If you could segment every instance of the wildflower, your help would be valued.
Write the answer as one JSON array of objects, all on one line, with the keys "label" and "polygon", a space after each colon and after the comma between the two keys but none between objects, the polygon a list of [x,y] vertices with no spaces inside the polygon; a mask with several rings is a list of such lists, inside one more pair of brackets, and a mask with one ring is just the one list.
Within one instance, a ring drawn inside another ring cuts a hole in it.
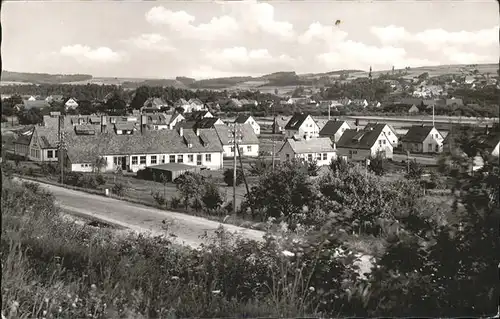
[{"label": "wildflower", "polygon": [[316,291],[315,290],[315,288],[311,286],[310,288],[309,286],[309,290],[312,292]]},{"label": "wildflower", "polygon": [[49,299],[47,298],[45,298],[44,301],[45,303],[49,303]]},{"label": "wildflower", "polygon": [[177,276],[172,276],[171,279],[174,280],[179,280],[179,277]]},{"label": "wildflower", "polygon": [[72,303],[72,307],[74,308],[78,307],[76,305],[76,303]]},{"label": "wildflower", "polygon": [[96,289],[96,285],[95,284],[91,284],[91,289],[94,290]]},{"label": "wildflower", "polygon": [[62,312],[62,308],[60,305],[58,308],[58,312],[61,313]]},{"label": "wildflower", "polygon": [[214,294],[218,294],[222,291],[218,290],[213,290],[212,293]]},{"label": "wildflower", "polygon": [[283,255],[287,257],[292,257],[296,255],[294,253],[287,250],[284,250],[282,253]]},{"label": "wildflower", "polygon": [[47,313],[47,312],[45,309],[42,313],[44,317]]}]

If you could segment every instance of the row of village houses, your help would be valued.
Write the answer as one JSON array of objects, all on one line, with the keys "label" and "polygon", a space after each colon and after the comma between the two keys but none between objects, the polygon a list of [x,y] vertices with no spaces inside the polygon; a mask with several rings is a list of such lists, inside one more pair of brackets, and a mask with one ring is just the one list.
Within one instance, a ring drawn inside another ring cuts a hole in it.
[{"label": "row of village houses", "polygon": [[[260,127],[253,117],[248,115],[241,115],[227,124],[207,111],[196,111],[189,114],[181,114],[149,113],[122,117],[114,116],[61,116],[56,112],[44,117],[43,123],[21,132],[15,143],[14,152],[33,161],[42,162],[58,161],[59,126],[62,117],[62,131],[66,133],[64,139],[67,151],[66,165],[73,171],[92,171],[97,159],[101,157],[106,159],[105,171],[121,169],[135,172],[148,166],[161,165],[172,163],[195,166],[211,169],[221,169],[223,165],[223,158],[233,156],[235,152],[231,124],[238,123],[237,136],[239,154],[243,156],[255,157],[259,155],[259,141]],[[308,161],[317,161],[318,165],[326,165],[339,156],[356,161],[379,155],[392,159],[394,150],[398,145],[403,150],[413,153],[439,153],[448,148],[449,134],[445,137],[434,126],[418,125],[410,127],[405,135],[400,136],[392,126],[382,123],[368,123],[364,128],[339,120],[331,120],[321,125],[308,114],[296,113],[283,124],[278,123],[283,118],[277,118],[272,126],[275,132],[280,131],[284,136],[284,143],[277,148],[277,154],[282,162],[298,157]],[[499,134],[493,134],[484,141],[491,147],[491,154],[498,156],[500,139]]]}]

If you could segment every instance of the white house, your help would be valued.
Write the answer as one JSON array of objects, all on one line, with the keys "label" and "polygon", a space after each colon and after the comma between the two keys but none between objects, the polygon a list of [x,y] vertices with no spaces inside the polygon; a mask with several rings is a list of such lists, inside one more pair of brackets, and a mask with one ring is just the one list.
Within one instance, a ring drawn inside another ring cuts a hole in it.
[{"label": "white house", "polygon": [[[36,125],[33,129],[28,147],[27,152],[27,159],[38,162],[51,162],[58,161],[58,138],[57,131],[47,127]],[[28,136],[24,138],[28,141]]]},{"label": "white house", "polygon": [[[243,125],[238,125],[237,142],[239,149],[238,155],[253,157],[257,157],[259,154],[259,140],[252,127],[250,124],[241,124]],[[234,143],[232,131],[229,126],[224,124],[225,125],[215,125],[215,131],[216,131],[223,148],[224,152],[224,157],[234,157]]]},{"label": "white house", "polygon": [[342,135],[346,130],[351,129],[350,125],[345,121],[342,121],[335,119],[327,122],[320,131],[319,134],[320,137],[329,137],[332,141],[336,143],[340,138]]},{"label": "white house", "polygon": [[[219,169],[223,167],[222,147],[214,129],[206,130],[202,133],[198,130],[147,130],[145,124],[138,123],[130,134],[120,134],[112,128],[117,124],[126,124],[120,121],[114,124],[108,123],[108,118],[103,116],[100,122],[93,125],[89,122],[81,124],[77,121],[66,119],[64,129],[67,148],[65,165],[73,171],[89,172],[93,170],[97,158],[105,158],[104,171],[115,171],[119,169],[135,172],[148,166],[173,162],[199,166],[200,168],[213,169]],[[35,128],[37,138],[33,139],[30,148],[31,159],[38,162],[50,160],[52,154],[53,161],[57,160],[56,146],[58,126],[56,125],[57,121],[50,122],[45,126],[39,126]],[[140,121],[145,121],[143,116]]]},{"label": "white house", "polygon": [[297,140],[293,138],[288,138],[278,152],[281,163],[287,161],[294,159],[301,159],[310,162],[316,162],[318,166],[328,165],[336,156],[335,144],[327,137],[319,137],[321,138],[309,139],[305,139]]},{"label": "white house", "polygon": [[411,127],[406,134],[406,135],[401,138],[401,142],[403,150],[412,152],[421,153],[438,153],[442,152],[443,148],[443,141],[444,139],[442,135],[434,126],[417,125]]},{"label": "white house", "polygon": [[295,113],[285,126],[285,134],[288,138],[292,138],[294,136],[312,138],[319,137],[319,126],[309,114],[299,113]]},{"label": "white house", "polygon": [[393,147],[386,134],[385,135],[381,127],[380,126],[371,130],[366,130],[352,129],[346,130],[340,139],[337,144],[337,156],[353,160],[364,160],[371,157],[380,156],[391,159],[393,156]]},{"label": "white house", "polygon": [[378,131],[380,128],[382,131],[387,137],[393,146],[393,147],[397,147],[399,140],[396,130],[391,126],[387,124],[376,122],[378,123],[369,123],[365,126],[364,130],[373,130],[371,129]]},{"label": "white house", "polygon": [[255,120],[252,116],[248,115],[241,114],[235,119],[234,123],[243,124],[250,124],[252,127],[256,135],[260,135],[260,126]]},{"label": "white house", "polygon": [[65,108],[66,110],[71,109],[75,109],[77,108],[79,104],[77,102],[74,98],[69,98],[65,103]]},{"label": "white house", "polygon": [[414,104],[408,109],[408,113],[412,114],[419,113],[420,111],[418,107]]}]

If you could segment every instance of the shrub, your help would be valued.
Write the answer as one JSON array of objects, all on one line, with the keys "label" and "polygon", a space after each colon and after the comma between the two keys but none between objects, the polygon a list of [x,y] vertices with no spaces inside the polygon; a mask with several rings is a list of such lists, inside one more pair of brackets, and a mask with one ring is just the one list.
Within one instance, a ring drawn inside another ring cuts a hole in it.
[{"label": "shrub", "polygon": [[122,183],[118,182],[117,184],[116,182],[112,188],[112,193],[116,194],[116,195],[121,197],[125,195],[125,185]]},{"label": "shrub", "polygon": [[386,172],[386,159],[385,159],[380,156],[378,156],[370,158],[370,162],[368,166],[369,170],[373,172],[375,174],[379,176],[383,176]]},{"label": "shrub", "polygon": [[316,161],[312,161],[314,162],[308,162],[307,167],[308,175],[311,176],[317,176],[319,168]]},{"label": "shrub", "polygon": [[159,192],[158,191],[154,192],[152,190],[151,194],[156,203],[160,206],[165,206],[166,204],[166,198]]},{"label": "shrub", "polygon": [[98,174],[95,178],[96,181],[98,185],[104,185],[106,182],[106,180],[102,174]]},{"label": "shrub", "polygon": [[181,201],[181,199],[177,197],[173,196],[175,197],[172,197],[170,201],[171,205],[172,208],[175,209],[179,208]]},{"label": "shrub", "polygon": [[[224,182],[229,186],[233,186],[234,176],[234,171],[231,167],[231,169],[227,169],[225,170],[223,175],[224,177]],[[244,180],[243,172],[241,169],[237,169],[236,184],[236,186],[238,186],[242,184]]]},{"label": "shrub", "polygon": [[222,196],[219,189],[215,183],[211,182],[212,183],[207,183],[205,187],[204,193],[201,199],[204,205],[209,213],[219,209],[224,201],[223,200]]}]

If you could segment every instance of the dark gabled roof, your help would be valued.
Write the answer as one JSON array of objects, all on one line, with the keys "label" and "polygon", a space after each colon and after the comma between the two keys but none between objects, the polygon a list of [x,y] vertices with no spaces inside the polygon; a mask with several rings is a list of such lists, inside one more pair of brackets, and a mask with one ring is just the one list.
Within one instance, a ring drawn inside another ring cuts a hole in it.
[{"label": "dark gabled roof", "polygon": [[402,137],[401,140],[403,142],[422,143],[427,137],[430,133],[434,126],[416,125],[416,126],[412,126],[408,131],[405,136]]},{"label": "dark gabled roof", "polygon": [[44,100],[33,100],[35,101],[24,100],[23,102],[25,109],[39,108],[50,107],[50,105]]},{"label": "dark gabled roof", "polygon": [[247,121],[249,117],[251,117],[250,115],[242,114],[240,114],[234,121],[234,123],[238,123],[243,124]]},{"label": "dark gabled roof", "polygon": [[[252,127],[250,124],[244,124],[240,126],[241,134],[241,144],[259,144],[259,140]],[[224,124],[218,124],[214,126],[220,141],[224,145],[230,145],[230,130],[228,126]]]},{"label": "dark gabled roof", "polygon": [[286,130],[298,130],[307,118],[308,116],[308,114],[304,113],[295,113],[292,117],[288,122],[285,127]]},{"label": "dark gabled roof", "polygon": [[32,135],[22,135],[22,134],[18,136],[17,137],[14,141],[14,145],[15,144],[29,145],[31,141]]},{"label": "dark gabled roof", "polygon": [[376,142],[379,137],[382,133],[383,128],[377,127],[377,129],[369,130],[363,130],[349,129],[344,132],[341,137],[337,143],[337,147],[340,148],[368,149],[371,149]]},{"label": "dark gabled roof", "polygon": [[220,118],[210,117],[208,118],[204,118],[197,121],[194,127],[197,128],[213,128],[215,124],[219,119]]},{"label": "dark gabled roof", "polygon": [[59,140],[58,135],[57,127],[35,126],[34,130],[33,135],[37,137],[40,144],[41,148],[56,148]]},{"label": "dark gabled roof", "polygon": [[129,131],[134,130],[135,126],[135,123],[133,122],[118,122],[114,124],[115,131],[116,130],[124,130]]},{"label": "dark gabled roof", "polygon": [[164,154],[222,152],[223,148],[219,141],[216,133],[214,129],[207,129],[202,133],[211,142],[205,145],[200,138],[191,130],[184,130],[183,135],[187,137],[192,143],[192,147],[188,147],[184,138],[180,136],[178,130],[162,130],[144,131],[142,134],[138,132],[128,135],[118,135],[113,132],[103,133],[98,132],[94,135],[77,135],[69,131],[66,141],[68,146],[68,156],[72,163],[88,163],[93,161],[98,156],[148,154]]},{"label": "dark gabled roof", "polygon": [[206,116],[209,112],[210,111],[204,110],[202,111],[195,111],[188,113],[184,113],[184,115],[183,115],[187,121],[196,121],[200,120]]},{"label": "dark gabled roof", "polygon": [[364,130],[368,130],[371,129],[375,130],[379,130],[382,132],[386,125],[387,126],[392,130],[392,131],[394,135],[397,135],[397,133],[395,129],[390,125],[385,123],[381,123],[375,122],[377,123],[368,123],[364,128]]},{"label": "dark gabled roof", "polygon": [[349,125],[348,123],[344,121],[335,120],[331,120],[327,122],[326,123],[323,127],[319,133],[320,136],[334,136],[338,131],[343,124],[346,123]]}]

